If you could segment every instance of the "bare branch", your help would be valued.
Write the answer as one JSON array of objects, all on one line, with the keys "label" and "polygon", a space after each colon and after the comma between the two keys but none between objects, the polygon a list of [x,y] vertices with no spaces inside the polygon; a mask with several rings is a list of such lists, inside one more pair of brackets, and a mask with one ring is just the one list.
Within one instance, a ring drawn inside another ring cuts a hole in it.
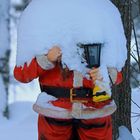
[{"label": "bare branch", "polygon": [[140,117],[140,114],[132,116],[131,115],[132,118],[136,117]]},{"label": "bare branch", "polygon": [[139,72],[140,70],[140,56],[139,47],[137,39],[137,37],[135,27],[133,19],[132,22],[132,26],[134,34],[135,41],[136,49],[138,60],[135,62],[137,62],[139,67]]},{"label": "bare branch", "polygon": [[136,62],[137,63],[139,63],[134,54],[133,53],[132,51],[130,54]]},{"label": "bare branch", "polygon": [[138,127],[137,129],[140,134],[140,129]]},{"label": "bare branch", "polygon": [[130,112],[133,114],[140,114],[140,111],[139,113],[135,112]]},{"label": "bare branch", "polygon": [[132,99],[131,100],[140,110],[140,106]]}]

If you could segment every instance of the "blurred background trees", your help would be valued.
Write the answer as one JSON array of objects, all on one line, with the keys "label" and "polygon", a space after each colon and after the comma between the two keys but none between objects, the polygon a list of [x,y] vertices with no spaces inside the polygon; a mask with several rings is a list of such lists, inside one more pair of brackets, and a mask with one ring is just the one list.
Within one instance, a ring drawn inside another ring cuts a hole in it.
[{"label": "blurred background trees", "polygon": [[[19,16],[16,16],[20,14],[16,14],[14,13],[19,13],[23,11],[23,9],[27,6],[30,1],[31,0],[23,0],[18,2],[16,1],[4,0],[0,0],[0,90],[1,88],[0,95],[0,115],[3,115],[8,118],[9,116],[8,102],[10,78],[9,62],[10,58],[11,44],[12,35],[11,37],[11,21],[17,22]],[[16,12],[11,12],[14,11]]]},{"label": "blurred background trees", "polygon": [[10,17],[9,13],[10,9],[10,0],[1,0],[0,3],[0,115],[4,115],[4,116],[8,117],[8,95],[9,79],[9,64],[10,48]]}]

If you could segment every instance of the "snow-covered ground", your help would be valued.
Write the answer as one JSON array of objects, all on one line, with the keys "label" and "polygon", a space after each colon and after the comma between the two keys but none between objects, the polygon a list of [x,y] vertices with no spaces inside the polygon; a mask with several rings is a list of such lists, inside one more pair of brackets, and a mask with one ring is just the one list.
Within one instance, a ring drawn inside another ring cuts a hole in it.
[{"label": "snow-covered ground", "polygon": [[10,85],[10,92],[9,101],[10,115],[10,119],[8,120],[0,116],[0,140],[10,140],[8,139],[15,140],[28,140],[32,139],[33,140],[37,140],[37,113],[36,113],[32,110],[32,106],[36,99],[38,94],[39,94],[40,90],[39,91],[39,86],[36,80],[28,84],[20,84]]},{"label": "snow-covered ground", "polygon": [[138,89],[133,89],[132,92],[132,100],[137,104],[132,103],[132,121],[131,124],[132,122],[133,135],[135,136],[136,140],[140,140],[140,88],[136,88]]},{"label": "snow-covered ground", "polygon": [[0,139],[3,140],[10,140],[8,139],[15,140],[28,140],[32,139],[33,140],[37,140],[37,114],[32,111],[32,104],[31,102],[23,101],[21,102],[16,102],[10,105],[10,118],[11,119],[7,120],[3,118],[0,118]]}]

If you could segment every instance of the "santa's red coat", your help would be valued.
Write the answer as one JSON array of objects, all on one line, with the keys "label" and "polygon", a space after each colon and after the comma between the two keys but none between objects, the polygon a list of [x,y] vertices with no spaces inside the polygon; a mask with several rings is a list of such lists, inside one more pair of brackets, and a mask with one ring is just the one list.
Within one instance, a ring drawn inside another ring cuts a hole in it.
[{"label": "santa's red coat", "polygon": [[[41,68],[38,64],[36,60],[36,58],[34,58],[28,66],[25,62],[24,67],[20,66],[15,66],[14,73],[15,78],[19,81],[25,83],[27,83],[31,81],[36,78],[39,78],[39,81],[40,85],[44,86],[48,86],[63,87],[72,88],[73,86],[73,73],[71,70],[70,75],[66,80],[63,80],[63,79],[59,65],[56,65],[55,68],[49,70],[45,70]],[[82,120],[84,124],[87,124],[106,123],[105,127],[103,128],[93,128],[89,130],[86,130],[82,128],[78,128],[78,132],[81,140],[112,140],[112,129],[111,118],[110,116],[98,119]],[[45,120],[44,116],[39,115],[38,124],[39,140],[41,140],[42,135],[44,138],[45,136],[45,140],[69,140],[69,139],[71,135],[72,127],[70,126],[61,126],[51,125]],[[58,99],[59,100],[53,102],[54,105],[57,106],[69,109],[70,107],[71,109],[71,104],[70,102],[66,100]],[[93,86],[92,81],[85,78],[83,80],[83,86],[85,87],[92,88]],[[106,102],[102,102],[104,103],[92,103],[88,105],[93,106],[97,108],[100,108],[106,104],[108,103]],[[122,78],[121,73],[118,73],[118,77],[116,81],[117,84],[121,82]]]}]

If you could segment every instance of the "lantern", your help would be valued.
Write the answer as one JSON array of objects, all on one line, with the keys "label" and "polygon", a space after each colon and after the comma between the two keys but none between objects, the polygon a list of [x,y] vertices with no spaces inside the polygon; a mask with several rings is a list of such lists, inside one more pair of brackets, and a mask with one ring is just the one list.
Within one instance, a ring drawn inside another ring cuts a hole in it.
[{"label": "lantern", "polygon": [[99,67],[100,66],[100,62],[101,48],[102,44],[98,43],[96,44],[81,44],[80,47],[84,49],[84,55],[83,53],[85,60],[86,58],[87,63],[89,68],[95,67]]}]

